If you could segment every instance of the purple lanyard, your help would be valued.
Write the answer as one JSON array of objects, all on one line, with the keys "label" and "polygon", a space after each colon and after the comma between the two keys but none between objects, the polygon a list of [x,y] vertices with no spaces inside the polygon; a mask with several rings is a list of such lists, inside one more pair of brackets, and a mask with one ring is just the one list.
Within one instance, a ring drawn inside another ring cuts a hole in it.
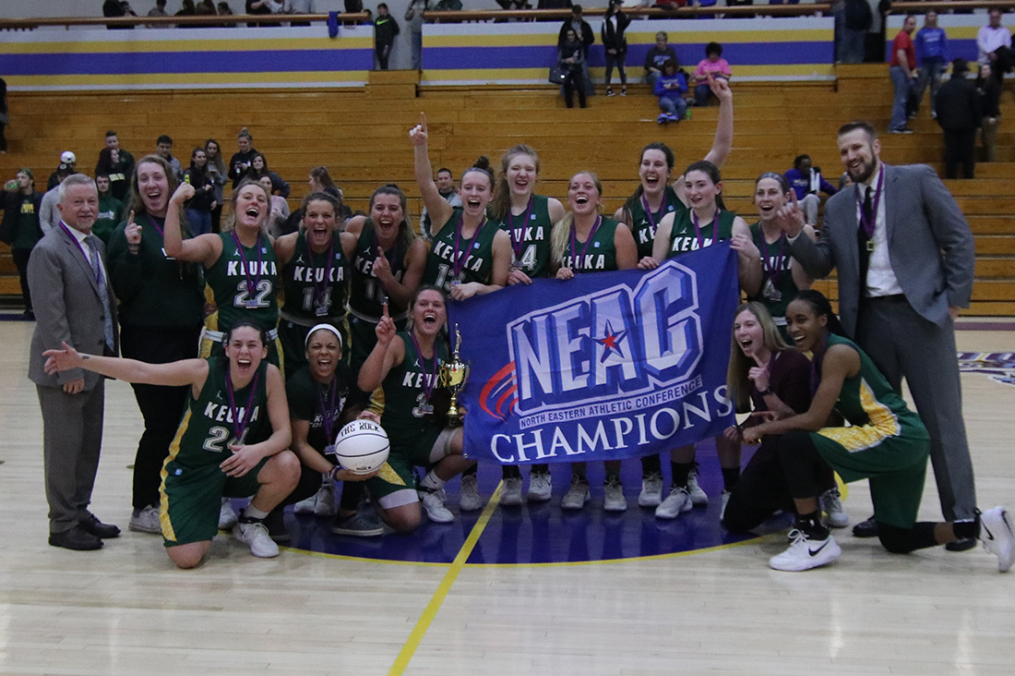
[{"label": "purple lanyard", "polygon": [[519,260],[524,248],[524,240],[525,230],[530,218],[534,203],[534,196],[530,195],[527,207],[523,219],[520,231],[516,239],[515,231],[514,216],[509,212],[509,232],[511,236],[512,246],[515,256],[515,260]]},{"label": "purple lanyard", "polygon": [[[695,229],[697,239],[700,249],[705,246],[698,218],[693,209],[691,209],[691,216],[693,225]],[[712,236],[709,245],[715,244],[717,237],[718,221],[720,210],[717,206],[716,211],[711,225],[713,230]]]},{"label": "purple lanyard", "polygon": [[577,247],[576,236],[576,227],[572,221],[570,233],[571,243],[571,254],[575,269],[579,269],[578,261],[583,260],[587,250],[590,244],[593,240],[602,221],[602,217],[598,215],[580,253],[576,259],[575,257]]},{"label": "purple lanyard", "polygon": [[780,267],[780,264],[783,259],[784,250],[787,240],[785,233],[782,233],[777,241],[778,245],[778,249],[774,263],[770,263],[770,261],[767,244],[763,230],[759,226],[762,254],[762,260],[763,268],[768,275],[774,285],[777,285],[783,271]]},{"label": "purple lanyard", "polygon": [[428,402],[434,389],[437,376],[438,364],[437,347],[436,342],[433,347],[433,355],[431,365],[428,370],[424,363],[424,357],[422,353],[418,342],[413,331],[410,331],[409,334],[419,358],[420,365],[424,370],[423,388]]},{"label": "purple lanyard", "polygon": [[[647,198],[643,195],[641,199],[642,205],[650,224],[653,236],[657,230],[657,224],[652,211],[649,205]],[[664,192],[663,201],[660,209],[661,213],[666,207],[666,198]]]},{"label": "purple lanyard", "polygon": [[239,420],[239,412],[235,405],[234,389],[231,378],[231,373],[227,371],[226,378],[227,391],[235,439],[237,443],[242,443],[244,433],[252,413],[252,409],[254,398],[259,380],[259,373],[255,374],[252,384],[250,393],[244,415],[242,420]]},{"label": "purple lanyard", "polygon": [[323,393],[323,388],[318,388],[318,399],[320,408],[322,415],[322,422],[328,444],[334,441],[332,436],[335,408],[337,393],[337,378],[333,377],[330,385],[328,388],[328,395],[326,399]]},{"label": "purple lanyard", "polygon": [[860,189],[858,185],[855,186],[854,191],[859,206],[860,216],[860,221],[867,235],[868,239],[873,239],[877,218],[878,210],[884,181],[885,171],[882,169],[879,176],[875,193],[872,203],[872,212],[869,222],[863,208],[864,200],[861,195]]},{"label": "purple lanyard", "polygon": [[145,217],[151,226],[164,238],[164,233],[163,229],[158,226],[158,225],[150,215],[144,214]]},{"label": "purple lanyard", "polygon": [[249,270],[249,264],[243,251],[243,247],[234,229],[232,236],[242,261],[248,294],[252,297],[256,292],[257,284],[260,280],[260,271],[262,264],[262,257],[260,243],[260,234],[259,232],[254,246],[257,252],[258,272],[256,277],[256,281],[252,281],[252,277]]},{"label": "purple lanyard", "polygon": [[67,227],[61,220],[60,226],[81,252],[84,257],[86,262],[93,273],[93,276],[97,285],[101,284],[102,276],[101,267],[93,267],[91,258],[84,248],[82,244]]},{"label": "purple lanyard", "polygon": [[330,243],[324,268],[324,275],[320,285],[317,280],[317,272],[318,268],[314,260],[314,253],[308,241],[307,247],[310,254],[311,262],[311,266],[313,270],[313,281],[315,304],[318,307],[325,307],[325,301],[330,282],[330,274],[332,270],[332,262],[334,254],[334,236]]},{"label": "purple lanyard", "polygon": [[453,255],[452,268],[455,278],[459,277],[469,257],[473,245],[480,234],[487,221],[485,216],[477,228],[473,236],[469,241],[465,249],[465,254],[459,263],[459,256],[461,236],[464,225],[464,214],[460,214],[456,232],[455,246]]}]

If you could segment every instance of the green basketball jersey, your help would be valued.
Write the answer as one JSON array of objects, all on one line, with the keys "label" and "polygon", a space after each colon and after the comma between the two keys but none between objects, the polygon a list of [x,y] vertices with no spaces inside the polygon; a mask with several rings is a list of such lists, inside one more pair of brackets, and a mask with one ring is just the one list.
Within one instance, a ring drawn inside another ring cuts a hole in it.
[{"label": "green basketball jersey", "polygon": [[310,326],[323,322],[334,323],[345,317],[349,274],[349,263],[346,259],[337,232],[329,255],[328,251],[318,254],[311,250],[304,233],[299,233],[292,258],[283,270],[283,285],[285,297],[284,312],[287,318]]},{"label": "green basketball jersey", "polygon": [[345,369],[340,363],[331,386],[325,386],[315,380],[306,366],[300,368],[286,381],[286,390],[291,419],[308,421],[310,425],[307,436],[307,443],[320,453],[324,453],[326,446],[334,442],[335,436],[340,428],[338,422],[349,394],[348,377]]},{"label": "green basketball jersey", "polygon": [[453,281],[457,278],[463,283],[478,282],[484,284],[490,284],[492,280],[493,264],[493,240],[500,227],[500,223],[485,219],[471,238],[460,237],[458,232],[462,218],[463,208],[455,208],[452,215],[433,238],[422,283],[426,285],[434,285],[446,292],[450,291]]},{"label": "green basketball jersey", "polygon": [[573,245],[576,250],[572,251],[572,241],[570,237],[564,251],[561,266],[569,268],[576,274],[587,272],[612,271],[617,269],[617,264],[615,244],[615,233],[619,222],[608,218],[602,218],[600,225],[586,242],[574,240]]},{"label": "green basketball jersey", "polygon": [[[354,256],[351,266],[351,280],[348,304],[349,312],[356,316],[378,321],[382,314],[383,287],[372,270],[374,261],[378,255],[378,242],[372,220],[367,218],[358,239]],[[405,261],[408,251],[403,251],[401,243],[397,240],[395,245],[384,253],[387,257],[394,277],[401,283],[405,272]],[[396,319],[405,315],[407,308],[397,305],[392,298],[389,302],[389,315]]]},{"label": "green basketball jersey", "polygon": [[267,360],[262,360],[253,381],[245,387],[232,393],[232,407],[227,380],[229,361],[223,356],[207,358],[209,366],[208,376],[199,396],[194,400],[191,387],[182,419],[170,448],[166,466],[172,461],[194,467],[221,463],[230,455],[229,445],[237,443],[235,420],[247,422],[241,433],[243,444],[249,445],[263,441],[271,436],[272,430],[267,408]]},{"label": "green basketball jersey", "polygon": [[707,223],[699,223],[701,238],[700,243],[692,220],[693,210],[687,209],[675,216],[671,234],[668,258],[674,257],[686,252],[709,246],[718,241],[732,238],[732,227],[736,216],[733,212],[722,210],[718,211],[718,217]]},{"label": "green basketball jersey", "polygon": [[632,231],[637,247],[639,259],[652,255],[654,239],[658,225],[668,213],[679,211],[686,211],[687,207],[680,200],[672,186],[666,186],[663,201],[659,211],[651,214],[645,209],[645,200],[644,195],[630,207],[632,222]]},{"label": "green basketball jersey", "polygon": [[434,414],[434,406],[426,391],[429,387],[431,396],[437,389],[440,364],[448,359],[448,347],[441,339],[436,342],[436,365],[432,359],[422,358],[416,350],[410,332],[401,332],[395,337],[403,342],[405,349],[405,356],[401,364],[394,366],[383,381],[380,388],[373,394],[372,407],[381,409],[381,424],[390,439],[392,452],[421,445],[430,448],[442,429],[442,424]]},{"label": "green basketball jersey", "polygon": [[793,263],[784,234],[777,243],[769,244],[765,241],[763,232],[760,223],[750,226],[753,241],[762,254],[763,282],[760,292],[749,300],[761,302],[780,326],[785,324],[785,315],[787,306],[798,295],[799,290],[793,279],[792,270]]},{"label": "green basketball jersey", "polygon": [[278,276],[277,259],[269,237],[260,234],[254,247],[238,247],[232,233],[219,233],[222,243],[222,254],[212,267],[208,268],[205,275],[206,282],[212,291],[219,311],[218,330],[226,333],[240,319],[250,320],[265,331],[275,329],[278,321],[277,284]]},{"label": "green basketball jersey", "polygon": [[499,227],[508,232],[511,238],[512,248],[512,265],[519,266],[522,271],[531,278],[540,278],[549,276],[549,265],[551,254],[550,238],[553,224],[548,211],[548,197],[533,194],[528,208],[519,215],[508,214],[508,222],[502,222]]}]

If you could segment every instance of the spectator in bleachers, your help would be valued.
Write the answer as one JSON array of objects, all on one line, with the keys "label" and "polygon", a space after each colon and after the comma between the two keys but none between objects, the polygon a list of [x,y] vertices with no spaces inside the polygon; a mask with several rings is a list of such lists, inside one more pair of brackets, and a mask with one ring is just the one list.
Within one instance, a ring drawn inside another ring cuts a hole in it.
[{"label": "spectator in bleachers", "polygon": [[[213,0],[202,0],[196,7],[195,16],[217,16],[217,12]],[[212,27],[207,25],[206,25],[201,27]]]},{"label": "spectator in bleachers", "polygon": [[206,152],[204,148],[198,147],[193,150],[190,165],[183,175],[183,180],[195,188],[194,195],[184,206],[191,233],[195,236],[212,232],[212,212],[218,205],[215,199],[216,186],[207,170],[208,165]]},{"label": "spectator in bleachers", "polygon": [[676,53],[674,49],[668,45],[668,37],[666,32],[661,31],[656,34],[656,41],[654,47],[650,48],[647,53],[644,64],[645,74],[645,81],[650,87],[654,86],[655,81],[662,72],[662,66],[668,61],[672,61],[679,70],[679,61]]},{"label": "spectator in bleachers", "polygon": [[799,205],[804,214],[806,223],[812,225],[817,223],[818,210],[821,200],[818,192],[823,192],[830,196],[836,193],[837,189],[823,178],[819,168],[813,167],[811,157],[805,154],[794,158],[794,167],[785,173],[785,177],[794,191]]},{"label": "spectator in bleachers", "polygon": [[228,172],[222,156],[220,146],[216,140],[208,139],[205,143],[204,147],[206,158],[206,173],[214,185],[214,198],[216,205],[212,210],[212,232],[218,233],[220,229],[221,214],[224,201],[224,186],[227,180]]},{"label": "spectator in bleachers", "polygon": [[908,134],[914,131],[907,126],[910,95],[916,87],[916,64],[915,47],[911,38],[916,26],[916,18],[912,15],[908,15],[904,21],[902,30],[897,34],[892,43],[890,65],[889,71],[894,89],[894,96],[891,120],[889,126],[889,133]]},{"label": "spectator in bleachers", "polygon": [[158,137],[156,144],[156,154],[167,162],[174,173],[178,181],[182,180],[183,172],[182,166],[178,159],[172,156],[173,139],[167,135],[163,134]]},{"label": "spectator in bleachers", "polygon": [[1000,110],[999,106],[1001,89],[1000,83],[991,76],[991,65],[985,64],[980,66],[980,75],[977,81],[977,85],[981,100],[981,109],[984,116],[981,125],[983,152],[983,162],[997,162],[997,132],[1000,120]]},{"label": "spectator in bleachers", "polygon": [[936,102],[937,120],[943,131],[945,150],[945,176],[950,179],[957,179],[959,163],[963,168],[964,179],[974,179],[975,164],[974,155],[976,135],[982,121],[981,99],[974,83],[966,78],[968,67],[965,59],[957,58],[952,62],[952,75],[949,81],[942,85]]},{"label": "spectator in bleachers", "polygon": [[[442,167],[436,172],[436,183],[439,194],[453,207],[462,207],[463,205],[460,195],[454,185],[454,177],[450,169]],[[431,231],[432,222],[429,213],[424,205],[421,215],[420,222],[420,231],[422,235],[428,242],[432,240],[433,233]]]},{"label": "spectator in bleachers", "polygon": [[0,229],[3,234],[2,241],[11,245],[11,254],[19,274],[23,300],[25,306],[24,317],[34,321],[34,315],[27,275],[28,263],[32,250],[43,234],[40,225],[40,217],[42,194],[36,191],[34,185],[34,175],[30,169],[22,168],[17,173],[15,178],[7,183],[0,207],[5,211]]},{"label": "spectator in bleachers", "polygon": [[394,18],[389,12],[387,3],[381,3],[377,6],[378,16],[374,23],[375,31],[375,49],[379,70],[388,70],[389,61],[395,38],[401,30]]},{"label": "spectator in bleachers", "polygon": [[[120,18],[127,15],[126,10],[120,0],[105,0],[103,4],[103,16],[107,18]],[[132,29],[132,26],[121,26],[107,25],[107,29],[111,30],[118,29]]]},{"label": "spectator in bleachers", "polygon": [[601,28],[601,37],[606,54],[606,66],[605,83],[607,87],[606,93],[608,97],[614,95],[611,85],[612,72],[615,64],[618,70],[621,83],[621,96],[627,96],[625,61],[628,47],[625,34],[626,29],[630,23],[630,19],[622,10],[622,0],[611,0]]},{"label": "spectator in bleachers", "polygon": [[106,170],[110,177],[112,194],[124,203],[129,190],[129,182],[135,167],[135,161],[131,153],[120,147],[117,131],[109,130],[105,136],[106,149],[117,153],[107,153],[105,165],[103,159],[103,155],[100,151],[99,162],[96,167],[96,173],[101,169]]},{"label": "spectator in bleachers", "polygon": [[[57,207],[59,200],[59,184],[44,194],[41,201],[39,213],[40,228],[44,236],[50,232],[53,228],[58,228],[61,219],[61,215]],[[62,183],[66,178],[75,172],[68,165],[62,164],[58,168],[57,173],[59,182]]]},{"label": "spectator in bleachers", "polygon": [[259,181],[261,177],[266,176],[270,178],[272,183],[272,189],[269,194],[279,195],[284,198],[288,198],[291,192],[291,186],[276,173],[270,170],[265,156],[261,153],[255,153],[252,160],[246,176],[249,180]]},{"label": "spectator in bleachers", "polygon": [[232,181],[232,188],[235,190],[243,178],[246,177],[247,172],[250,167],[253,157],[259,153],[253,146],[253,137],[245,126],[240,131],[237,138],[238,152],[231,157],[229,165],[229,177]]},{"label": "spectator in bleachers", "polygon": [[196,8],[193,0],[182,0],[182,4],[181,9],[176,12],[174,16],[178,17],[185,16],[192,16],[196,15]]},{"label": "spectator in bleachers", "polygon": [[92,229],[93,233],[100,238],[108,248],[111,237],[117,225],[125,218],[124,209],[124,204],[113,196],[110,191],[110,183],[108,174],[97,173],[95,179],[99,200],[97,217]]},{"label": "spectator in bleachers", "polygon": [[[431,8],[430,0],[410,0],[409,5],[405,13],[404,18],[411,32],[412,56],[412,67],[416,70],[420,70],[422,65],[421,57],[422,51],[422,27],[424,22],[423,13]],[[347,4],[347,11],[349,11]]]},{"label": "spectator in bleachers", "polygon": [[[64,151],[60,157],[60,163],[69,167],[72,171],[76,170],[76,155],[71,151]],[[47,183],[47,191],[59,185],[60,179],[56,170],[54,170],[49,177]]]},{"label": "spectator in bleachers", "polygon": [[866,34],[873,22],[873,14],[867,0],[845,0],[843,11],[843,25],[838,57],[839,62],[847,64],[855,64],[864,62]]},{"label": "spectator in bleachers", "polygon": [[709,81],[709,74],[716,79],[724,79],[728,81],[731,77],[731,71],[729,63],[721,57],[723,50],[721,44],[712,41],[705,47],[706,58],[700,61],[694,73],[695,88],[694,93],[696,106],[705,106],[713,96]]},{"label": "spectator in bleachers", "polygon": [[582,46],[580,69],[580,83],[583,87],[586,95],[592,95],[594,91],[588,69],[588,50],[595,41],[594,33],[589,23],[583,19],[583,9],[581,5],[575,4],[571,7],[572,15],[561,27],[558,38],[558,49],[560,49],[566,40],[568,30],[573,30]]},{"label": "spectator in bleachers", "polygon": [[990,8],[989,13],[989,24],[980,28],[977,35],[977,43],[979,55],[979,63],[990,65],[992,75],[1000,83],[1003,79],[1004,75],[1015,63],[1013,59],[1011,33],[1009,29],[1001,25],[1002,11],[997,8]]},{"label": "spectator in bleachers", "polygon": [[656,80],[654,86],[654,92],[659,98],[659,107],[662,111],[657,120],[661,124],[667,122],[678,122],[683,119],[687,108],[687,102],[683,95],[689,91],[685,75],[677,70],[675,62],[669,61],[663,64],[662,73]]},{"label": "spectator in bleachers", "polygon": [[586,108],[586,94],[582,79],[582,65],[585,61],[583,45],[573,28],[567,28],[564,42],[559,46],[558,57],[558,65],[566,74],[563,86],[565,101],[567,108],[573,108],[573,100],[574,90],[577,89],[580,108]]},{"label": "spectator in bleachers", "polygon": [[[221,1],[217,4],[218,16],[231,16],[234,14],[231,8],[228,3],[229,2]],[[229,26],[235,26],[235,24],[226,24]]]},{"label": "spectator in bleachers", "polygon": [[[529,0],[496,0],[497,3],[502,9],[512,11],[521,11],[532,10],[533,8],[532,4],[527,1]],[[509,19],[495,19],[496,22],[526,22],[535,21],[532,19],[523,19],[511,18]]]},{"label": "spectator in bleachers", "polygon": [[[459,11],[463,9],[463,5],[461,0],[439,0],[434,9],[437,11]],[[454,23],[458,21],[450,21]]]},{"label": "spectator in bleachers", "polygon": [[[322,192],[331,195],[336,198],[341,199],[341,194],[339,189],[332,178],[327,168],[323,166],[318,166],[313,168],[310,172],[308,180],[310,192]],[[341,218],[341,214],[335,214]]]},{"label": "spectator in bleachers", "polygon": [[270,200],[270,212],[266,222],[267,233],[272,237],[276,238],[282,235],[285,224],[290,215],[290,209],[285,198],[272,193],[271,177],[264,175],[258,179],[258,183],[271,195]]},{"label": "spectator in bleachers", "polygon": [[937,11],[931,10],[926,13],[923,27],[917,32],[914,41],[917,59],[918,73],[918,82],[916,96],[916,108],[913,112],[917,111],[929,84],[930,88],[930,107],[934,116],[934,103],[941,84],[941,76],[946,69],[949,58],[946,32],[938,26]]},{"label": "spectator in bleachers", "polygon": [[[165,10],[166,4],[166,0],[156,0],[155,7],[150,10],[147,14],[148,17],[163,18],[169,16]],[[151,28],[168,28],[170,25],[163,23],[159,23],[157,24],[147,24],[146,27]]]}]

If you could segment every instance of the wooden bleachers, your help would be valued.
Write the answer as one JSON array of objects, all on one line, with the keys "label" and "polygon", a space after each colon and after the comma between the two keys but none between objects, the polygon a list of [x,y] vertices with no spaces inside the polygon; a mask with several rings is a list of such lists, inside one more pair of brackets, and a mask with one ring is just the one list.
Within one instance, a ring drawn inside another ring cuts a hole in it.
[{"label": "wooden bleachers", "polygon": [[[585,168],[597,171],[604,185],[604,201],[611,212],[636,188],[639,149],[651,141],[664,141],[677,152],[678,169],[708,153],[715,126],[717,108],[693,109],[693,119],[664,127],[656,125],[656,102],[640,84],[629,87],[629,97],[593,97],[587,110],[567,110],[553,87],[525,89],[497,86],[478,89],[416,87],[413,73],[375,73],[366,89],[343,91],[10,94],[10,152],[0,157],[0,176],[11,177],[19,166],[30,166],[43,185],[63,150],[75,151],[79,168],[91,172],[107,129],[117,130],[123,147],[139,158],[154,147],[155,137],[165,132],[175,139],[175,154],[186,167],[191,149],[209,137],[218,139],[227,158],[235,151],[236,133],[246,125],[272,168],[292,184],[291,207],[306,193],[309,168],[321,164],[328,166],[353,209],[366,209],[370,193],[381,183],[397,182],[410,197],[410,210],[418,216],[420,206],[413,179],[412,152],[405,134],[425,110],[431,131],[431,158],[434,168],[447,165],[456,175],[483,153],[496,165],[503,151],[520,142],[536,147],[541,157],[540,193],[563,198],[570,175]],[[886,130],[891,106],[891,87],[885,66],[842,66],[837,83],[735,83],[736,118],[734,148],[723,169],[727,205],[753,222],[753,179],[764,170],[786,171],[797,154],[808,153],[833,183],[841,171],[834,140],[836,128],[849,119],[865,119]],[[977,165],[977,180],[946,182],[969,220],[977,241],[977,278],[971,314],[1015,317],[1015,129],[1001,127],[998,163]],[[891,163],[924,162],[941,171],[942,134],[925,107],[910,136],[882,135],[882,158]],[[17,277],[5,247],[0,248],[0,295],[18,294]],[[1003,119],[1015,119],[1015,105],[1009,90],[1003,95]],[[834,283],[824,283],[821,288],[834,291]]]}]

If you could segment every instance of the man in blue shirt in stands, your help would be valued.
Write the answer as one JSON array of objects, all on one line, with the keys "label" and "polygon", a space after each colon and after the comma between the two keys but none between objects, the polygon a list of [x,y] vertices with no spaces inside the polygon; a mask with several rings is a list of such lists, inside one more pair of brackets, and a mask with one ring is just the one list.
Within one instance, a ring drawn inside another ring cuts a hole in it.
[{"label": "man in blue shirt in stands", "polygon": [[[941,84],[941,77],[950,59],[947,46],[947,37],[945,31],[938,27],[937,11],[931,10],[926,13],[924,26],[917,32],[914,41],[919,71],[916,96],[917,108],[922,100],[929,83],[931,94],[930,105],[932,117],[936,117],[935,106],[935,100]],[[916,115],[915,108],[911,117]]]}]

